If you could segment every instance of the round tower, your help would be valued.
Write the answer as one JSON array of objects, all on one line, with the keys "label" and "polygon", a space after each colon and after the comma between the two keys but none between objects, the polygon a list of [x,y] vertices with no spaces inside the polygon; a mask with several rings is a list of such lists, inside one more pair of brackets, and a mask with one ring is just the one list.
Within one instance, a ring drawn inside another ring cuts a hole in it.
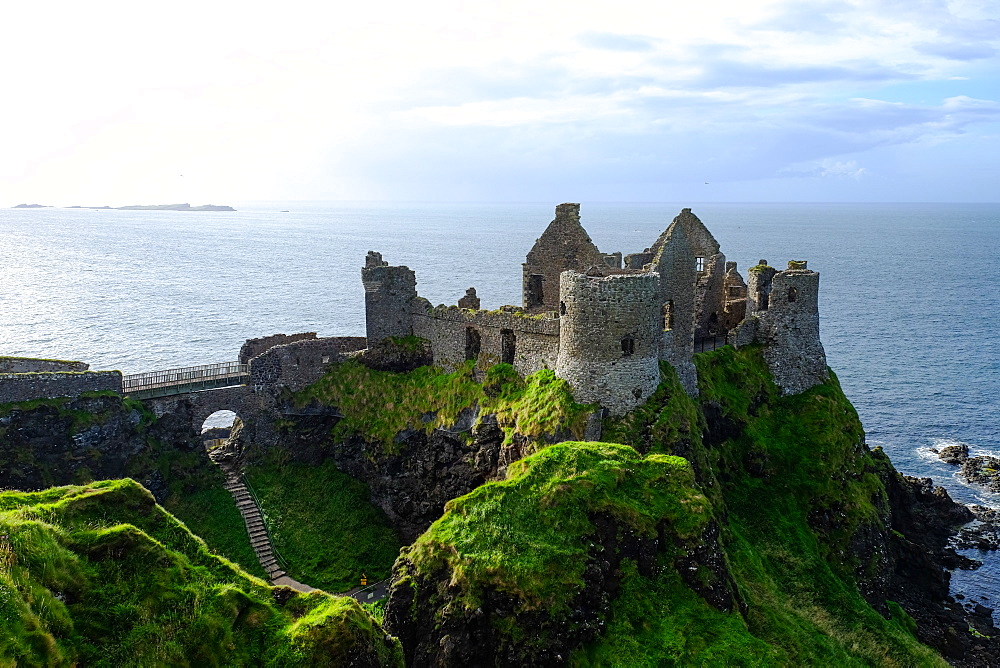
[{"label": "round tower", "polygon": [[659,291],[659,275],[654,272],[605,276],[590,276],[572,271],[564,271],[560,277],[560,338],[556,374],[570,383],[577,401],[583,403],[598,402],[613,415],[622,415],[643,402],[654,392],[659,383],[659,361],[661,310]]}]

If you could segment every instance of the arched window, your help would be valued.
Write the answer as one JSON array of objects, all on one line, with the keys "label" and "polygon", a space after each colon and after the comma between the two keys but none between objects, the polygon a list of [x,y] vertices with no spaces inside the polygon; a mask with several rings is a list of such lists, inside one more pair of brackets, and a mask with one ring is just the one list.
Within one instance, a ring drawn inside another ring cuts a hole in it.
[{"label": "arched window", "polygon": [[788,302],[795,302],[797,298],[797,290],[794,286],[789,288],[787,294],[787,298]]},{"label": "arched window", "polygon": [[635,338],[631,335],[627,335],[621,339],[621,347],[623,356],[629,356],[634,354],[635,344]]},{"label": "arched window", "polygon": [[566,305],[565,302],[560,301],[560,315],[565,315],[567,311]]}]

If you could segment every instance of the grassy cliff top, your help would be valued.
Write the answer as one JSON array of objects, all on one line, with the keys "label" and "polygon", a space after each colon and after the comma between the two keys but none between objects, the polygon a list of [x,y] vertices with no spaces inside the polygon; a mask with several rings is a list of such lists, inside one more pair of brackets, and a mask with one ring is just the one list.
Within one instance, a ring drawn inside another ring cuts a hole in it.
[{"label": "grassy cliff top", "polygon": [[575,403],[567,383],[549,370],[541,370],[522,379],[510,364],[499,364],[487,370],[482,384],[474,379],[472,361],[452,373],[447,373],[437,367],[425,366],[406,373],[373,370],[354,360],[344,362],[331,365],[329,371],[317,382],[294,395],[293,401],[301,406],[314,402],[338,408],[344,417],[336,426],[334,436],[358,434],[390,451],[397,447],[394,441],[397,435],[408,430],[419,430],[429,433],[436,429],[450,430],[459,422],[462,411],[479,411],[474,426],[485,415],[493,414],[510,441],[516,434],[535,442],[562,430],[582,438],[587,416],[594,407]]},{"label": "grassy cliff top", "polygon": [[92,665],[339,665],[363,659],[370,664],[395,665],[400,663],[399,644],[385,643],[385,634],[354,600],[335,598],[318,591],[304,596],[288,590],[276,590],[208,551],[204,543],[158,505],[146,490],[130,479],[48,489],[37,493],[0,492],[0,663],[29,666]]},{"label": "grassy cliff top", "polygon": [[630,447],[607,443],[565,442],[544,449],[509,466],[507,480],[485,484],[469,494],[449,502],[444,515],[407,552],[418,571],[429,574],[444,567],[450,575],[450,583],[461,588],[466,606],[476,607],[481,589],[489,587],[516,595],[527,608],[558,609],[582,584],[590,544],[586,538],[595,533],[594,514],[607,514],[641,535],[655,536],[660,523],[669,524],[671,534],[683,540],[700,534],[711,515],[707,500],[695,485],[690,464],[684,458],[660,455],[643,458]]}]

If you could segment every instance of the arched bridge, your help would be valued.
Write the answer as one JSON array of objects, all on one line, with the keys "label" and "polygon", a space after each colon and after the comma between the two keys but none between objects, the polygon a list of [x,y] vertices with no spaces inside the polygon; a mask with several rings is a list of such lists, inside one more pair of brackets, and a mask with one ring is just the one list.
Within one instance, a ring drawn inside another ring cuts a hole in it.
[{"label": "arched bridge", "polygon": [[190,393],[205,390],[246,384],[250,377],[248,365],[236,361],[127,375],[123,379],[123,394],[136,399],[149,399]]}]

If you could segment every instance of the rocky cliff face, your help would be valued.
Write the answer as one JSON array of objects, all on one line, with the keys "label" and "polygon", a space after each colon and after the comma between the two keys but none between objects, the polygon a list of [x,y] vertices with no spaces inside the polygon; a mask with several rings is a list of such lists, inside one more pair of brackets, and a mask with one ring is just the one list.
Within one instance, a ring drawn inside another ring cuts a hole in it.
[{"label": "rocky cliff face", "polygon": [[[985,666],[998,652],[988,610],[967,610],[948,596],[948,568],[964,565],[946,541],[969,515],[937,487],[898,475],[882,452],[868,450],[859,420],[833,378],[799,395],[785,396],[774,383],[761,352],[751,347],[698,355],[699,399],[690,399],[667,366],[664,383],[642,408],[604,424],[604,440],[624,444],[636,461],[610,466],[613,456],[559,470],[551,461],[611,444],[547,444],[567,437],[549,423],[550,440],[511,438],[508,425],[451,407],[450,427],[426,428],[439,414],[427,411],[417,422],[400,422],[387,443],[385,415],[344,410],[345,401],[393,407],[414,391],[390,392],[371,374],[342,381],[341,400],[286,405],[281,446],[290,456],[310,463],[332,458],[340,469],[369,483],[373,498],[407,540],[416,539],[396,563],[385,625],[401,639],[410,665],[534,665],[734,661],[752,655],[776,665],[857,663],[940,664],[939,652],[956,665]],[[663,492],[628,488],[652,462],[669,455],[689,461],[690,492],[704,495],[696,505],[648,516]],[[481,403],[505,391],[495,388],[481,394],[461,390]],[[440,388],[436,405],[463,406]],[[441,376],[428,376],[423,382],[444,389]],[[565,512],[582,503],[582,515],[570,520]],[[622,510],[639,499],[644,510]]]},{"label": "rocky cliff face", "polygon": [[190,423],[183,415],[173,415],[157,420],[138,403],[110,393],[70,398],[36,400],[0,406],[0,488],[36,490],[51,486],[88,482],[94,480],[132,477],[149,489],[160,502],[168,495],[167,480],[170,468],[179,466],[196,474],[200,467],[212,468],[202,445],[191,432]]}]

